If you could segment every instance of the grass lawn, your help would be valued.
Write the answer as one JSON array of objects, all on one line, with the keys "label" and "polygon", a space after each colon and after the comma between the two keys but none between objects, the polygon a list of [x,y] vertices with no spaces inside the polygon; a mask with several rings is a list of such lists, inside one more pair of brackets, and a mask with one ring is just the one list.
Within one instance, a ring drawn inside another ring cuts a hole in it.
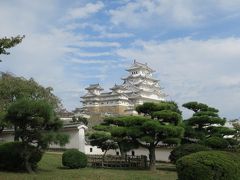
[{"label": "grass lawn", "polygon": [[173,170],[168,171],[163,168],[159,167],[161,170],[154,172],[139,170],[122,170],[104,169],[100,169],[88,168],[71,170],[69,169],[64,169],[61,164],[61,155],[59,154],[46,153],[39,164],[38,170],[36,174],[18,173],[4,172],[0,172],[0,180],[10,180],[14,179],[18,180],[33,179],[43,179],[43,180],[47,179],[58,180],[65,179],[69,180],[73,179],[75,180],[79,179],[84,180],[138,180],[176,180],[177,177],[176,172],[172,171]]}]

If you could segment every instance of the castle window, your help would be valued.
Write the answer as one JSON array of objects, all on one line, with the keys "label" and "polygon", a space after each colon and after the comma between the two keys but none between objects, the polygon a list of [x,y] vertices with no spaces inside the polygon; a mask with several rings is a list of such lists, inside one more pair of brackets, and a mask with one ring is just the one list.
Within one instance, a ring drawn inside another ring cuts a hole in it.
[{"label": "castle window", "polygon": [[117,150],[116,155],[119,156],[119,152]]},{"label": "castle window", "polygon": [[94,149],[90,148],[90,152],[94,151],[92,150]]}]

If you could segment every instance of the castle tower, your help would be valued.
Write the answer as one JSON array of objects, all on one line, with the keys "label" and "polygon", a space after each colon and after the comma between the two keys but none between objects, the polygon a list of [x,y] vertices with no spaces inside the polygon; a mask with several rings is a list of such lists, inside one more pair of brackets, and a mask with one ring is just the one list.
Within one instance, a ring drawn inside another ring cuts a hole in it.
[{"label": "castle tower", "polygon": [[112,88],[111,87],[109,92],[103,92],[103,88],[101,88],[99,84],[93,84],[86,88],[87,92],[84,96],[81,97],[83,106],[82,109],[84,113],[90,115],[90,120],[97,122],[105,116],[118,115],[136,114],[135,108],[136,106],[145,102],[155,102],[164,101],[165,95],[160,87],[158,80],[153,77],[154,70],[150,68],[147,64],[143,64],[138,62],[134,60],[133,64],[127,69],[128,75],[127,77],[122,78],[124,84],[118,85],[115,84]]}]

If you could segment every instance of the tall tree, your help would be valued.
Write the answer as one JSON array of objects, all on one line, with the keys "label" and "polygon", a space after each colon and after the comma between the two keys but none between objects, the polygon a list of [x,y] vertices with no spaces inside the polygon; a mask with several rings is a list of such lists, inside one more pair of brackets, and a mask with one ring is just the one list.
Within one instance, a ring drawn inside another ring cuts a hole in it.
[{"label": "tall tree", "polygon": [[117,144],[112,138],[110,133],[105,131],[96,131],[91,133],[90,133],[88,138],[90,142],[90,143],[92,146],[96,146],[101,149],[104,153],[102,157],[102,167],[103,165],[104,159],[106,154],[108,150],[113,149],[117,149]]},{"label": "tall tree", "polygon": [[129,137],[127,135],[127,128],[123,126],[124,125],[120,123],[119,118],[113,117],[107,117],[109,118],[105,118],[101,124],[99,125],[94,126],[93,129],[97,132],[101,131],[110,134],[109,139],[113,140],[116,144],[117,143],[119,149],[122,157],[125,157],[126,153],[132,149],[137,148],[138,148],[138,144]]},{"label": "tall tree", "polygon": [[[20,99],[25,98],[31,99],[34,100],[45,100],[49,103],[54,107],[54,109],[58,111],[62,106],[60,101],[59,98],[52,93],[53,89],[50,87],[46,88],[40,85],[35,81],[32,78],[28,80],[24,78],[20,77],[17,77],[8,73],[3,73],[1,74],[0,75],[0,112],[4,113],[12,103]],[[0,121],[1,123],[1,118]]]},{"label": "tall tree", "polygon": [[[17,36],[15,37],[8,38],[6,37],[0,39],[0,56],[1,54],[5,55],[9,55],[10,53],[6,50],[11,48],[13,47],[22,42],[22,41],[25,36]],[[0,61],[1,63],[1,59]]]},{"label": "tall tree", "polygon": [[229,128],[224,126],[226,119],[224,118],[219,117],[218,113],[218,109],[214,108],[202,103],[194,102],[190,102],[183,104],[183,107],[193,111],[193,116],[188,119],[184,121],[185,127],[185,133],[184,138],[186,142],[203,142],[207,140],[208,138],[213,137],[223,138],[228,135],[232,135],[236,132],[235,131]]},{"label": "tall tree", "polygon": [[235,146],[239,148],[240,144],[240,123],[239,119],[236,119],[231,121],[232,123],[232,125],[235,131],[235,133],[233,137],[236,142]]},{"label": "tall tree", "polygon": [[27,98],[35,100],[45,100],[47,101],[57,110],[61,108],[61,102],[58,97],[53,94],[53,88],[49,87],[46,88],[40,85],[32,78],[28,80],[22,77],[18,77],[13,75],[9,73],[1,73],[0,78],[0,110],[8,109],[6,108],[13,102],[19,99],[23,98]]},{"label": "tall tree", "polygon": [[145,148],[149,151],[150,167],[151,171],[156,169],[156,158],[155,151],[156,147],[160,145],[159,143],[162,143],[166,145],[175,144],[179,144],[184,130],[180,125],[182,119],[181,114],[179,110],[177,105],[173,102],[162,102],[158,103],[145,103],[141,105],[136,108],[139,113],[145,116],[129,116],[117,117],[109,118],[104,121],[102,125],[94,128],[100,130],[104,130],[104,129],[109,131],[113,140],[119,144],[119,148],[123,147],[124,148],[129,149],[128,145],[131,144],[141,146]]},{"label": "tall tree", "polygon": [[[52,143],[63,145],[68,142],[68,138],[66,135],[59,133],[59,129],[62,127],[62,123],[59,118],[56,117],[53,107],[47,102],[43,100],[35,100],[21,99],[11,104],[8,109],[6,114],[5,119],[11,123],[16,127],[15,134],[20,140],[23,144],[24,150],[23,156],[26,169],[28,172],[32,172],[32,168],[29,162],[29,160],[34,150],[43,151]],[[28,147],[32,147],[29,145],[34,145],[34,149]]]},{"label": "tall tree", "polygon": [[[183,135],[184,130],[181,126],[182,117],[181,112],[178,108],[177,103],[170,101],[172,102],[149,103],[145,103],[141,105],[136,108],[137,112],[144,114],[146,119],[141,122],[140,128],[137,128],[139,137],[135,137],[140,146],[147,148],[149,150],[150,166],[151,171],[156,169],[155,161],[156,162],[155,150],[157,146],[158,146],[160,142],[169,145],[175,145],[179,144]],[[132,126],[134,128],[139,125],[134,123],[134,120]],[[133,138],[135,136],[132,134]]]}]

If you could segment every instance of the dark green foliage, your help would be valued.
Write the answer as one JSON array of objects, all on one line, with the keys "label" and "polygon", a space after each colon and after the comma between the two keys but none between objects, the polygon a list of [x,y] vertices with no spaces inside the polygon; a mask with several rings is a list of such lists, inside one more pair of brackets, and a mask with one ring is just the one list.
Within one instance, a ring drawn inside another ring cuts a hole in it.
[{"label": "dark green foliage", "polygon": [[[224,118],[219,117],[218,112],[218,110],[205,104],[200,103],[196,102],[191,102],[183,104],[183,108],[184,106],[190,110],[194,111],[193,116],[188,119],[184,121],[184,125],[185,131],[183,143],[196,143],[205,142],[207,138],[214,137],[219,137],[218,139],[218,143],[225,143],[226,146],[226,140],[223,138],[228,135],[233,135],[237,132],[236,131],[224,126],[226,119]],[[209,147],[211,147],[215,146],[217,142],[215,138],[215,144],[210,138],[210,142],[205,145],[214,145]],[[221,146],[225,148],[224,144],[220,145],[218,147],[219,149]],[[221,138],[221,142],[220,142],[220,138]]]},{"label": "dark green foliage", "polygon": [[[34,101],[34,100],[23,99],[13,103],[8,109],[6,117],[6,120],[12,123],[16,128],[15,132],[16,136],[20,138],[21,141],[27,144],[36,144],[38,148],[42,149],[46,149],[50,143],[54,142],[58,142],[62,144],[67,144],[67,138],[63,138],[57,131],[62,127],[62,121],[58,118],[55,115],[53,108],[50,104],[43,100]],[[58,141],[62,140],[65,142],[60,142]]]},{"label": "dark green foliage", "polygon": [[76,149],[70,149],[66,151],[65,151],[62,156],[62,164],[65,166],[71,168],[69,169],[85,168],[87,165],[87,156],[83,153],[79,151]]},{"label": "dark green foliage", "polygon": [[195,113],[201,111],[205,111],[209,108],[208,107],[206,104],[195,102],[189,102],[184,104],[183,103],[183,107],[184,107],[191,110],[195,112]]},{"label": "dark green foliage", "polygon": [[5,50],[8,49],[9,49],[13,47],[22,42],[22,40],[25,36],[18,36],[9,38],[5,37],[0,39],[0,56],[1,54],[5,55],[9,55],[10,53]]},{"label": "dark green foliage", "polygon": [[161,110],[163,111],[159,111],[153,112],[151,116],[153,117],[151,118],[157,118],[158,120],[167,121],[165,122],[169,122],[173,123],[172,122],[176,125],[178,125],[181,120],[181,114],[180,114],[176,112],[174,112],[170,110]]},{"label": "dark green foliage", "polygon": [[239,120],[238,120],[234,122],[233,120],[233,127],[235,131],[234,137],[235,141],[236,144],[234,145],[238,148],[239,148],[240,142],[240,125]]},{"label": "dark green foliage", "polygon": [[88,138],[90,142],[90,143],[92,146],[96,146],[100,148],[104,151],[108,151],[110,149],[115,149],[117,148],[117,144],[112,138],[110,133],[109,132],[101,131],[96,131],[92,133],[91,133]]},{"label": "dark green foliage", "polygon": [[[35,81],[32,78],[28,80],[21,77],[17,77],[12,75],[8,73],[1,73],[0,76],[0,132],[6,127],[12,125],[2,120],[3,114],[6,114],[6,112],[9,106],[14,102],[21,99],[42,100],[46,101],[53,106],[54,110],[58,111],[61,107],[61,103],[59,99],[52,93],[53,89],[50,87],[45,88],[40,85]],[[17,137],[15,137],[15,140],[17,140]]]},{"label": "dark green foliage", "polygon": [[240,159],[238,154],[228,153],[230,152],[212,151],[202,151],[204,152],[199,152],[188,155],[183,157],[178,160],[176,165],[178,174],[178,179],[181,180],[239,180],[240,174]]},{"label": "dark green foliage", "polygon": [[183,144],[185,145],[181,145],[177,147],[172,151],[171,152],[169,158],[171,162],[176,163],[177,160],[184,156],[194,153],[201,151],[206,151],[211,150],[207,147],[199,144]]},{"label": "dark green foliage", "polygon": [[226,149],[229,145],[228,141],[226,139],[218,137],[210,137],[205,140],[205,145],[214,149]]},{"label": "dark green foliage", "polygon": [[25,98],[35,100],[44,100],[46,101],[53,106],[54,109],[59,110],[61,107],[61,103],[59,99],[53,94],[53,90],[50,86],[46,88],[40,85],[33,79],[32,78],[28,80],[22,77],[17,77],[12,75],[8,73],[2,73],[0,77],[0,111],[6,111],[9,106],[14,102],[17,100]]},{"label": "dark green foliage", "polygon": [[178,108],[177,104],[176,103],[172,101],[166,101],[168,102],[161,101],[163,102],[157,103],[147,102],[143,104],[136,107],[136,111],[140,114],[142,113],[143,114],[146,116],[151,116],[153,112],[167,110],[181,114],[181,112]]},{"label": "dark green foliage", "polygon": [[7,125],[7,121],[6,123],[5,118],[6,112],[1,111],[3,112],[1,112],[0,110],[0,135],[1,133]]},{"label": "dark green foliage", "polygon": [[140,105],[135,108],[138,112],[138,113],[145,116],[133,116],[113,117],[105,119],[102,124],[94,127],[95,130],[99,131],[103,131],[109,133],[109,138],[117,143],[122,155],[123,154],[131,149],[136,147],[141,146],[149,150],[150,168],[151,170],[155,170],[155,160],[156,162],[155,150],[156,146],[158,146],[160,142],[165,143],[165,145],[175,145],[179,144],[183,135],[184,128],[180,126],[182,118],[181,113],[178,108],[177,104],[173,102],[168,102],[150,103],[151,102]]},{"label": "dark green foliage", "polygon": [[[20,142],[8,142],[10,143],[5,143],[0,145],[0,168],[1,170],[18,171],[25,171],[27,170],[24,164],[24,145]],[[37,164],[41,159],[43,153],[34,147],[30,145],[28,145],[28,151],[30,152],[30,156],[29,161],[31,166],[33,170],[36,169],[37,165]]]},{"label": "dark green foliage", "polygon": [[6,117],[6,121],[10,122],[14,125],[15,129],[15,135],[22,143],[24,147],[23,151],[24,163],[28,172],[32,172],[31,166],[29,165],[30,161],[31,149],[29,149],[29,145],[34,145],[34,149],[41,151],[43,151],[48,147],[50,143],[54,143],[62,145],[66,144],[68,141],[68,137],[65,135],[58,132],[58,130],[62,127],[62,123],[59,118],[56,117],[52,106],[45,101],[41,100],[36,101],[27,99],[21,99],[11,104],[7,111]]},{"label": "dark green foliage", "polygon": [[72,122],[77,123],[83,123],[84,125],[88,125],[88,119],[82,116],[76,117],[74,117],[76,116],[72,117]]}]

